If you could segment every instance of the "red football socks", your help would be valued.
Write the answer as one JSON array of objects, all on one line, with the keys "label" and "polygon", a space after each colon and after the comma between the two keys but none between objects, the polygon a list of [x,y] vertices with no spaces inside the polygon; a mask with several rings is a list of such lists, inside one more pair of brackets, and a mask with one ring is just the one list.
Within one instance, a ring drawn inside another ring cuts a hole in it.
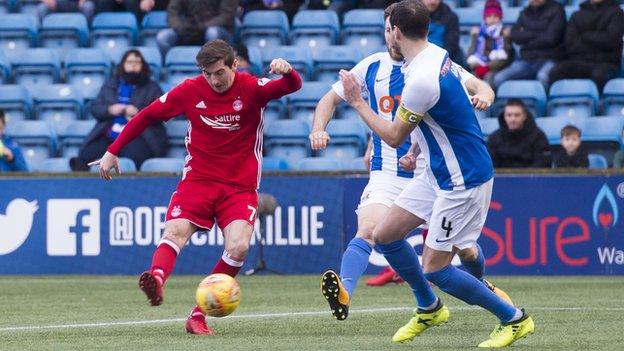
[{"label": "red football socks", "polygon": [[211,274],[219,273],[223,273],[234,277],[238,274],[241,268],[244,263],[244,259],[238,259],[231,257],[225,250],[221,258],[214,267]]},{"label": "red football socks", "polygon": [[178,254],[180,250],[178,246],[171,241],[167,240],[162,240],[155,251],[153,255],[151,270],[154,274],[161,276],[164,282],[169,276],[173,270],[176,260]]}]

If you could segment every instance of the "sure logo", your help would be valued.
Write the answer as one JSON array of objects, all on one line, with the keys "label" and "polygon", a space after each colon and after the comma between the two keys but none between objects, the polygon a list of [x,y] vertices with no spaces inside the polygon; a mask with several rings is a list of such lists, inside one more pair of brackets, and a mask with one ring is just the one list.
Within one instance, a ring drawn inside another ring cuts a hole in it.
[{"label": "sure logo", "polygon": [[96,199],[50,199],[47,203],[47,253],[51,256],[97,256],[100,252],[100,202]]}]

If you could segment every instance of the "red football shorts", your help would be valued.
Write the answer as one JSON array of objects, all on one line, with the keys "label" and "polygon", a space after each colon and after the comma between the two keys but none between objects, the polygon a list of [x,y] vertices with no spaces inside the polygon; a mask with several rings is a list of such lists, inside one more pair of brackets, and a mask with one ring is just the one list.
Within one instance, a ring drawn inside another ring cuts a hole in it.
[{"label": "red football shorts", "polygon": [[223,183],[208,181],[191,181],[183,180],[178,185],[177,189],[172,195],[166,215],[166,221],[179,218],[188,220],[200,228],[211,229],[216,222],[222,230],[235,220],[243,220],[254,226],[258,201],[257,191],[239,188]]}]

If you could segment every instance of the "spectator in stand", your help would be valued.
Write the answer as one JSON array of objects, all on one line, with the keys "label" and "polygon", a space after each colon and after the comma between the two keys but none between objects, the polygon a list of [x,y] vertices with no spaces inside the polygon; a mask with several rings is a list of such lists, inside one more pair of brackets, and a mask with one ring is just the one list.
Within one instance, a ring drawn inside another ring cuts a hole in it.
[{"label": "spectator in stand", "polygon": [[168,0],[97,0],[97,12],[133,12],[140,24],[143,17],[148,11],[161,11],[166,9]]},{"label": "spectator in stand", "polygon": [[[117,67],[115,74],[106,81],[96,98],[91,105],[92,114],[98,121],[91,133],[86,137],[77,157],[70,160],[70,165],[73,170],[82,171],[88,170],[87,163],[98,159],[116,138],[127,123],[140,110],[162,95],[162,91],[158,84],[150,78],[150,67],[137,49],[131,49],[124,54],[120,63]],[[145,132],[138,138],[132,141],[119,156],[131,158],[138,169],[145,159],[155,157],[163,157],[167,150],[168,143],[165,129],[163,123],[159,122],[147,128]]]},{"label": "spectator in stand", "polygon": [[287,15],[291,23],[293,18],[305,1],[302,0],[292,0],[288,1],[278,0],[241,0],[240,3],[244,13],[255,10],[280,10],[284,11]]},{"label": "spectator in stand", "polygon": [[562,149],[554,154],[553,159],[553,166],[556,168],[589,168],[588,152],[581,146],[581,131],[576,127],[572,125],[566,125],[561,131],[561,141]]},{"label": "spectator in stand", "polygon": [[421,0],[430,12],[430,20],[428,40],[433,43],[447,50],[452,61],[464,67],[468,67],[463,53],[459,45],[459,21],[458,17],[451,9],[451,8],[440,0]]},{"label": "spectator in stand", "polygon": [[624,128],[621,133],[620,145],[620,149],[614,154],[613,167],[617,169],[624,168]]},{"label": "spectator in stand", "polygon": [[38,6],[37,11],[41,23],[45,16],[54,12],[63,13],[81,12],[86,18],[88,23],[90,23],[94,15],[96,7],[93,1],[89,0],[42,0]]},{"label": "spectator in stand", "polygon": [[503,13],[502,8],[498,0],[488,0],[485,5],[483,15],[483,22],[481,27],[473,27],[471,30],[471,36],[472,40],[468,52],[467,62],[478,78],[489,81],[493,74],[505,67],[509,62],[512,53],[511,44],[509,40],[509,28],[504,28],[502,21]]},{"label": "spectator in stand", "polygon": [[398,2],[400,0],[330,0],[309,0],[307,6],[310,9],[327,8],[334,11],[341,17],[346,12],[350,10],[358,8],[373,9],[384,9],[390,5],[390,4]]},{"label": "spectator in stand", "polygon": [[547,90],[549,82],[549,73],[556,61],[563,58],[564,52],[563,44],[566,25],[566,19],[563,6],[555,0],[530,0],[528,6],[521,12],[517,21],[513,26],[511,32],[511,41],[520,47],[520,57],[514,60],[510,66],[497,73],[493,79],[493,85],[496,89],[505,81],[519,79],[538,79]]},{"label": "spectator in stand", "polygon": [[494,167],[501,168],[551,168],[551,156],[548,141],[543,131],[538,128],[532,116],[522,101],[517,99],[509,99],[506,104],[504,110],[499,117],[500,128],[488,137],[487,141],[488,149],[493,161]]},{"label": "spectator in stand", "polygon": [[568,59],[557,64],[550,72],[550,82],[571,78],[588,78],[593,80],[600,90],[610,78],[616,77],[619,73],[622,55],[624,28],[624,14],[617,0],[589,0],[582,3],[579,10],[573,14],[567,27],[565,38],[565,48],[568,55]]},{"label": "spectator in stand", "polygon": [[236,14],[238,6],[238,0],[170,0],[167,10],[167,20],[170,28],[164,29],[158,32],[156,40],[163,55],[172,47],[178,45],[202,45],[206,42],[217,39],[221,39],[230,42],[233,40],[233,32]]},{"label": "spectator in stand", "polygon": [[6,119],[4,111],[0,110],[0,172],[8,172],[12,171],[17,172],[28,172],[29,170],[28,166],[24,158],[21,150],[18,144],[9,137],[4,134],[6,126]]},{"label": "spectator in stand", "polygon": [[260,72],[255,72],[253,67],[250,62],[248,51],[247,47],[243,44],[239,44],[235,49],[237,63],[236,72],[246,72],[253,75],[256,75]]}]

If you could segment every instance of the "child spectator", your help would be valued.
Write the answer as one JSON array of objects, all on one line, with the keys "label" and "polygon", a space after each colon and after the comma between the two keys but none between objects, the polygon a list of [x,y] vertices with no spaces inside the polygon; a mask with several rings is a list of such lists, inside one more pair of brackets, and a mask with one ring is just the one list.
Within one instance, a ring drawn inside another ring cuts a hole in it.
[{"label": "child spectator", "polygon": [[553,163],[555,168],[589,168],[589,163],[587,151],[581,148],[581,131],[576,127],[572,125],[566,125],[561,131],[561,144],[563,148],[555,154]]},{"label": "child spectator", "polygon": [[29,170],[20,148],[13,140],[4,134],[6,123],[4,112],[0,109],[0,172],[14,171],[21,172],[26,172]]},{"label": "child spectator", "polygon": [[511,53],[511,49],[509,40],[510,32],[508,28],[503,28],[502,18],[503,16],[502,8],[498,0],[487,0],[484,8],[483,17],[483,22],[481,27],[472,27],[471,32],[472,41],[468,51],[467,61],[478,78],[483,79],[490,76],[505,67],[508,63]]}]

